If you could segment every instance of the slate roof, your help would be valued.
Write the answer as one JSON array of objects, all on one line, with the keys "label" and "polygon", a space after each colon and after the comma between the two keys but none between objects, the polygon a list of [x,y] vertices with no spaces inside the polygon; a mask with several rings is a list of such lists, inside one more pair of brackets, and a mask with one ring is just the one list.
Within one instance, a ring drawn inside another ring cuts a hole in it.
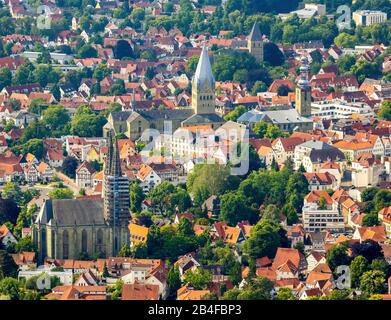
[{"label": "slate roof", "polygon": [[118,112],[113,112],[111,113],[113,121],[126,121],[132,112],[130,111],[120,111]]},{"label": "slate roof", "polygon": [[210,123],[215,123],[224,122],[223,118],[222,118],[218,115],[214,113],[210,113],[212,114],[195,114],[191,116],[182,122],[182,124],[191,124]]},{"label": "slate roof", "polygon": [[254,41],[258,41],[262,40],[262,35],[260,31],[260,27],[258,22],[255,22],[251,31],[251,32],[249,36],[249,40]]},{"label": "slate roof", "polygon": [[334,147],[329,148],[331,149],[323,149],[319,150],[315,149],[311,150],[309,157],[313,163],[321,162],[334,161],[343,161],[345,160],[345,156],[343,152],[338,149]]},{"label": "slate roof", "polygon": [[180,120],[182,121],[186,119],[194,114],[194,110],[189,108],[190,109],[177,109],[171,110],[173,109],[155,110],[139,111],[138,113],[148,121],[153,120],[163,119],[172,120]]},{"label": "slate roof", "polygon": [[287,110],[281,110],[265,111],[251,110],[245,113],[237,119],[238,122],[242,122],[255,123],[261,121],[271,122],[275,124],[278,123],[282,124],[291,123],[295,123],[312,122],[311,120],[301,116],[298,113],[295,109],[289,109]]},{"label": "slate roof", "polygon": [[80,198],[82,199],[58,199],[48,200],[45,202],[45,206],[42,217],[38,217],[41,223],[48,223],[52,219],[52,225],[57,223],[57,226],[66,226],[75,225],[81,226],[86,225],[101,225],[105,224],[103,212],[103,199]]}]

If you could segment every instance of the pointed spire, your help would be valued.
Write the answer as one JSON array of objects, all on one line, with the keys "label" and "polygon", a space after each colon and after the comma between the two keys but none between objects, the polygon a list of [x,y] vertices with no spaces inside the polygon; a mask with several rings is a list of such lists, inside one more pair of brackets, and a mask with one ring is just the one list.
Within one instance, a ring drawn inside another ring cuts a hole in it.
[{"label": "pointed spire", "polygon": [[249,36],[249,40],[254,41],[261,41],[262,39],[262,35],[260,31],[259,21],[258,23],[258,21],[254,23],[252,30]]},{"label": "pointed spire", "polygon": [[197,86],[201,86],[205,81],[208,81],[209,85],[213,88],[214,88],[215,79],[214,78],[208,53],[205,44],[202,49],[201,55],[198,63],[196,71],[194,77],[194,82]]},{"label": "pointed spire", "polygon": [[104,170],[105,175],[109,175],[112,161],[113,147],[113,134],[111,129],[109,129],[107,136],[107,143],[108,151],[106,156],[105,167],[105,172]]},{"label": "pointed spire", "polygon": [[114,140],[113,143],[113,152],[111,162],[110,172],[110,176],[121,177],[122,175],[121,169],[121,165],[119,151],[118,144],[116,140]]}]

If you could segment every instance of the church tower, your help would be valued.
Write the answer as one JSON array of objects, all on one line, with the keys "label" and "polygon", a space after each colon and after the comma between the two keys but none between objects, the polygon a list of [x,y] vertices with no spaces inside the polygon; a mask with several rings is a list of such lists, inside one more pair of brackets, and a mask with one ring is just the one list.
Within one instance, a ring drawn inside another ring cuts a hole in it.
[{"label": "church tower", "polygon": [[262,35],[260,31],[259,23],[255,22],[253,26],[252,30],[248,38],[247,44],[249,53],[255,57],[257,62],[262,62],[264,58],[264,49],[263,44]]},{"label": "church tower", "polygon": [[302,116],[307,117],[311,117],[311,89],[308,78],[309,73],[309,69],[308,62],[307,58],[302,58],[301,62],[300,73],[300,79],[297,84],[295,95],[295,107],[297,112]]},{"label": "church tower", "polygon": [[205,45],[202,50],[195,74],[192,81],[192,107],[194,110],[195,114],[215,114],[215,80],[213,75],[209,57],[208,52]]},{"label": "church tower", "polygon": [[129,243],[129,236],[128,225],[130,220],[129,201],[129,181],[127,177],[122,176],[121,165],[117,141],[113,139],[112,132],[111,129],[108,134],[108,151],[105,165],[103,186],[104,210],[104,218],[107,224],[111,227],[112,245],[112,255],[116,255],[123,245]]}]

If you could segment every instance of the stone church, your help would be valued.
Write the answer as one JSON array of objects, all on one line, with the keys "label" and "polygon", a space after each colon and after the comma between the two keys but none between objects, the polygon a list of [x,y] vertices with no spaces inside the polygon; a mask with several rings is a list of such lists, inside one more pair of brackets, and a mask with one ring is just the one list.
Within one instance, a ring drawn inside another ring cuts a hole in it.
[{"label": "stone church", "polygon": [[203,47],[195,74],[192,80],[192,104],[191,108],[164,109],[162,110],[155,109],[139,111],[128,111],[114,112],[109,115],[107,124],[103,127],[105,136],[109,130],[113,130],[115,134],[124,133],[133,141],[139,139],[144,131],[150,128],[155,129],[162,133],[165,129],[165,121],[171,121],[173,132],[180,127],[185,127],[209,124],[215,130],[225,122],[215,111],[215,82],[207,49]]},{"label": "stone church", "polygon": [[105,165],[102,198],[86,198],[59,200],[60,199],[47,200],[42,207],[33,226],[33,241],[38,249],[39,254],[38,258],[41,263],[45,257],[59,259],[77,259],[83,257],[94,258],[101,257],[116,256],[122,246],[129,243],[129,232],[128,227],[130,219],[129,202],[129,182],[127,177],[122,176],[118,147],[116,141],[112,139],[111,130],[108,134],[108,153]]}]

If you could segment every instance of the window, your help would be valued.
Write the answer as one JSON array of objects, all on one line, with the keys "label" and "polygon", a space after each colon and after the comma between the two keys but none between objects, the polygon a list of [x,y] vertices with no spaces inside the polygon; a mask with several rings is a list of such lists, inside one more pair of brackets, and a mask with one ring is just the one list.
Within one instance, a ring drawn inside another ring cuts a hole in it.
[{"label": "window", "polygon": [[82,235],[82,247],[81,249],[82,253],[87,253],[88,242],[87,241],[87,231],[84,229],[83,228]]},{"label": "window", "polygon": [[63,257],[64,259],[68,259],[69,253],[69,235],[67,230],[66,230],[64,231],[63,232],[63,239],[62,237],[63,245]]}]

